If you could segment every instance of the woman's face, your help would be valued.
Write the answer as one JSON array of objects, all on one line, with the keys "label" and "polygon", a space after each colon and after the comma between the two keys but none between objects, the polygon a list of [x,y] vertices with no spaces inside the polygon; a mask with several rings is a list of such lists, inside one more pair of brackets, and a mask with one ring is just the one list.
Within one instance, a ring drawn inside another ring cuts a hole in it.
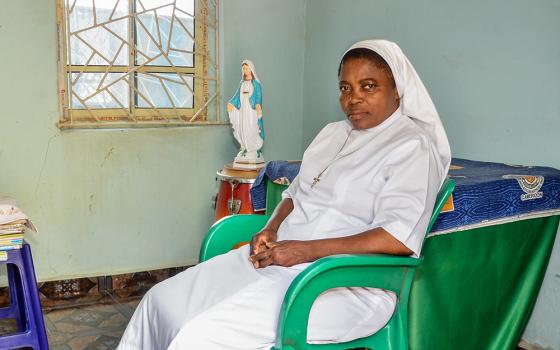
[{"label": "woman's face", "polygon": [[251,70],[247,64],[243,64],[242,67],[243,76],[245,80],[252,80],[252,75]]},{"label": "woman's face", "polygon": [[394,113],[399,105],[399,100],[398,93],[393,80],[385,71],[375,66],[372,62],[367,59],[361,58],[349,58],[342,65],[339,77],[340,104],[343,111],[355,129],[366,129],[377,126]]}]

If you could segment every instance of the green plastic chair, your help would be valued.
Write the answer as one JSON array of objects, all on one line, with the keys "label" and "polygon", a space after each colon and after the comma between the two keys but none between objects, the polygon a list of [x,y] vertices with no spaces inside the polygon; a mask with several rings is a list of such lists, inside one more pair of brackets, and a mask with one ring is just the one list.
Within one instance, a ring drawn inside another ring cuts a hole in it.
[{"label": "green plastic chair", "polygon": [[[321,258],[310,265],[295,278],[286,292],[280,314],[277,335],[274,350],[333,349],[347,349],[362,348],[396,350],[408,350],[408,301],[413,278],[416,268],[422,261],[422,257],[416,258],[377,254],[358,255],[342,254]],[[371,336],[343,343],[331,344],[308,344],[306,340],[309,314],[314,300],[324,291],[338,287],[365,287],[380,288],[393,291],[397,296],[397,305],[390,321],[381,329]],[[199,257],[200,262],[228,251],[238,242],[247,241],[264,226],[270,217],[266,215],[237,215],[224,218],[213,225],[208,232],[202,244]],[[432,226],[455,186],[455,182],[447,178],[438,194],[427,232],[431,230]]]}]

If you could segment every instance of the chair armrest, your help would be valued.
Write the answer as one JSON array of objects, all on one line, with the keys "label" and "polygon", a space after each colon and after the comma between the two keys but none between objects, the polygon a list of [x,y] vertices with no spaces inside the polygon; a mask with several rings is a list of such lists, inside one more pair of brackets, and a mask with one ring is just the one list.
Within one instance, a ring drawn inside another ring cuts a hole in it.
[{"label": "chair armrest", "polygon": [[309,266],[294,279],[286,293],[281,310],[275,348],[282,349],[289,345],[295,349],[304,348],[307,337],[307,328],[310,311],[313,303],[320,294],[329,289],[340,287],[362,287],[379,288],[394,291],[398,299],[407,300],[415,270],[422,259],[378,254],[358,255],[342,254],[321,258]]},{"label": "chair armrest", "polygon": [[266,223],[270,217],[265,215],[232,215],[215,222],[206,234],[201,246],[199,256],[199,262],[205,261],[215,256],[228,252],[237,243],[251,240],[252,236],[259,231]]}]

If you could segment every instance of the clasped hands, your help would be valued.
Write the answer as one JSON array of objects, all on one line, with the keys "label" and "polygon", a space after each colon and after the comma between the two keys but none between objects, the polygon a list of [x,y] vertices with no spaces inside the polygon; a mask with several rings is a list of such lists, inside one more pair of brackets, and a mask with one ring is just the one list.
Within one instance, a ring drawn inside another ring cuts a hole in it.
[{"label": "clasped hands", "polygon": [[250,254],[249,259],[256,268],[263,268],[272,265],[284,266],[286,267],[310,261],[310,249],[308,241],[287,240],[277,242],[277,235],[276,231],[269,229],[264,229],[252,237],[250,244]]}]

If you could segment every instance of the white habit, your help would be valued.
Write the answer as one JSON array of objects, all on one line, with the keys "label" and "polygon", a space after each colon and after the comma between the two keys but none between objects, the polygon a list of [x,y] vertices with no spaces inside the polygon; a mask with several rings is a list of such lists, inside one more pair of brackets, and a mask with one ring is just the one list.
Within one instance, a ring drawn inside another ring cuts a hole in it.
[{"label": "white habit", "polygon": [[[443,181],[449,165],[449,147],[431,100],[420,105],[430,104],[426,110],[433,112],[430,125],[425,118],[419,124],[416,116],[408,111],[405,98],[410,81],[423,86],[416,74],[408,69],[403,73],[393,61],[406,59],[400,50],[382,41],[375,41],[381,48],[375,50],[390,64],[401,98],[401,107],[380,125],[366,130],[353,130],[347,120],[326,125],[305,152],[299,175],[283,195],[293,198],[294,209],[279,228],[278,239],[306,240],[346,236],[381,226],[418,255],[433,206],[437,190]],[[119,346],[118,350],[197,349],[269,349],[274,343],[279,312],[285,292],[291,282],[308,264],[285,267],[271,266],[256,270],[248,260],[248,247],[246,246],[198,265],[153,287],[142,300],[130,322]],[[317,343],[340,342],[370,335],[382,327],[389,320],[395,305],[395,294],[378,289],[356,288],[337,288],[322,294],[312,308],[309,322],[308,341]],[[319,182],[311,189],[312,180],[326,168]],[[405,77],[406,84],[398,74],[415,74],[413,78]],[[392,57],[382,50],[388,50]]]}]

